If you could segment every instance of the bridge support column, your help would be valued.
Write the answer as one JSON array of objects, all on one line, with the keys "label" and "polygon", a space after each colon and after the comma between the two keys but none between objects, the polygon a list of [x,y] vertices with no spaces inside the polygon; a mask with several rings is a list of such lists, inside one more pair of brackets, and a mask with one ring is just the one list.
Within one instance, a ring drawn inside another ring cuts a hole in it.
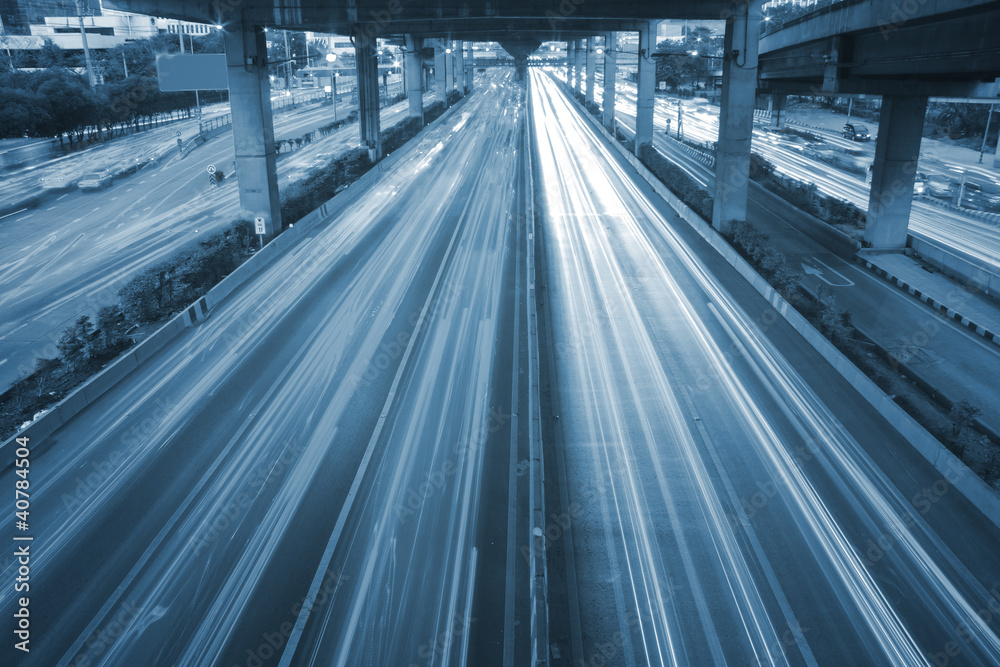
[{"label": "bridge support column", "polygon": [[746,215],[753,116],[755,106],[759,26],[761,18],[761,2],[756,0],[749,5],[745,5],[726,21],[724,44],[723,74],[718,143],[716,151],[716,182],[712,224],[719,232],[728,233],[733,220],[746,221]]},{"label": "bridge support column", "polygon": [[575,55],[575,83],[574,89],[577,95],[583,94],[585,74],[586,44],[586,40],[575,40],[576,44]]},{"label": "bridge support column", "polygon": [[883,96],[881,109],[864,239],[866,246],[878,249],[903,249],[906,245],[910,209],[927,101],[927,97],[901,96]]},{"label": "bridge support column", "polygon": [[447,88],[446,73],[447,63],[444,40],[440,40],[435,47],[434,67],[435,77],[435,92],[439,100],[446,102],[447,98]]},{"label": "bridge support column", "polygon": [[566,79],[567,83],[571,88],[575,87],[574,81],[575,71],[575,41],[571,40],[567,40],[566,63]]},{"label": "bridge support column", "polygon": [[655,73],[656,63],[652,56],[655,46],[657,22],[651,22],[643,25],[639,32],[638,76],[636,114],[635,154],[639,157],[642,146],[651,145],[653,136],[653,124]]},{"label": "bridge support column", "polygon": [[241,213],[244,219],[264,218],[267,241],[273,239],[282,229],[269,79],[266,63],[266,37],[262,27],[234,21],[228,24],[224,34],[232,123]]},{"label": "bridge support column", "polygon": [[786,99],[786,94],[774,92],[770,95],[769,100],[770,122],[771,127],[778,129],[783,128],[785,123],[783,115]]},{"label": "bridge support column", "polygon": [[603,113],[603,124],[609,131],[614,132],[615,126],[615,86],[617,74],[617,60],[616,56],[617,44],[617,32],[608,32],[605,37],[604,56],[604,85],[602,101]]},{"label": "bridge support column", "polygon": [[586,54],[586,85],[585,98],[587,103],[593,103],[595,96],[596,58],[596,37],[591,37],[586,40],[587,47]]},{"label": "bridge support column", "polygon": [[368,148],[371,161],[376,162],[382,158],[382,150],[380,130],[379,99],[379,79],[376,42],[374,38],[369,37],[361,31],[355,33],[355,47],[359,109],[359,125],[361,142]]},{"label": "bridge support column", "polygon": [[420,52],[423,46],[423,39],[410,34],[404,36],[405,63],[404,61],[407,88],[408,110],[408,117],[419,118],[422,126],[424,122],[424,117],[422,97],[422,80]]},{"label": "bridge support column", "polygon": [[456,83],[455,85],[460,97],[464,97],[466,93],[465,86],[465,70],[464,47],[463,41],[457,41],[453,50],[453,54],[455,58],[455,74],[454,78]]}]

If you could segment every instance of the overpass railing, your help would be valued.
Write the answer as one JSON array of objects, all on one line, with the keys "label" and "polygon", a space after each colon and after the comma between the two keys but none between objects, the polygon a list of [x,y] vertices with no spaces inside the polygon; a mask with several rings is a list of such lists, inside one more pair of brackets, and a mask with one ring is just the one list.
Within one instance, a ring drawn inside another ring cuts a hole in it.
[{"label": "overpass railing", "polygon": [[796,5],[788,3],[770,11],[764,9],[764,15],[767,20],[761,21],[761,36],[769,35],[781,30],[810,20],[816,17],[821,16],[851,5],[866,3],[872,0],[818,0],[815,4],[805,5]]}]

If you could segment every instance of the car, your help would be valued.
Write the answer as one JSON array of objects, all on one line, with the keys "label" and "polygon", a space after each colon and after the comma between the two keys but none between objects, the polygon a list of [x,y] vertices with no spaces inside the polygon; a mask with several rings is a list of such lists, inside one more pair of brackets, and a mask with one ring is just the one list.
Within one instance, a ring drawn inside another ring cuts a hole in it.
[{"label": "car", "polygon": [[871,136],[869,130],[865,125],[853,123],[848,123],[844,125],[843,132],[843,138],[854,141],[871,141]]},{"label": "car", "polygon": [[113,178],[111,173],[106,170],[88,173],[81,177],[78,183],[78,187],[82,190],[89,190],[104,189],[113,185]]}]

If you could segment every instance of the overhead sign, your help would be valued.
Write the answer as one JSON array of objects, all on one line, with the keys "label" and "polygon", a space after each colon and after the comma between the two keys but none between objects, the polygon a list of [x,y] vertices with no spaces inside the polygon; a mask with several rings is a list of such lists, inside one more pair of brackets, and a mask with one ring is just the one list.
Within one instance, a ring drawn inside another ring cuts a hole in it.
[{"label": "overhead sign", "polygon": [[156,59],[157,70],[160,90],[166,92],[202,90],[223,90],[228,88],[228,78],[225,54],[159,54]]}]

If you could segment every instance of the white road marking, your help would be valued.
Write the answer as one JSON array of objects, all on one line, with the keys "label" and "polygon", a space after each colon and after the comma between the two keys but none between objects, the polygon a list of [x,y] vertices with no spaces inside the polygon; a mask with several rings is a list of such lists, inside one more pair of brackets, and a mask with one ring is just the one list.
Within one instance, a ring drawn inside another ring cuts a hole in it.
[{"label": "white road marking", "polygon": [[810,260],[819,264],[827,270],[845,282],[840,283],[832,282],[825,277],[823,270],[802,262],[800,264],[806,274],[815,276],[824,282],[831,286],[838,287],[845,287],[854,286],[855,283],[839,272],[815,257],[811,257]]}]

